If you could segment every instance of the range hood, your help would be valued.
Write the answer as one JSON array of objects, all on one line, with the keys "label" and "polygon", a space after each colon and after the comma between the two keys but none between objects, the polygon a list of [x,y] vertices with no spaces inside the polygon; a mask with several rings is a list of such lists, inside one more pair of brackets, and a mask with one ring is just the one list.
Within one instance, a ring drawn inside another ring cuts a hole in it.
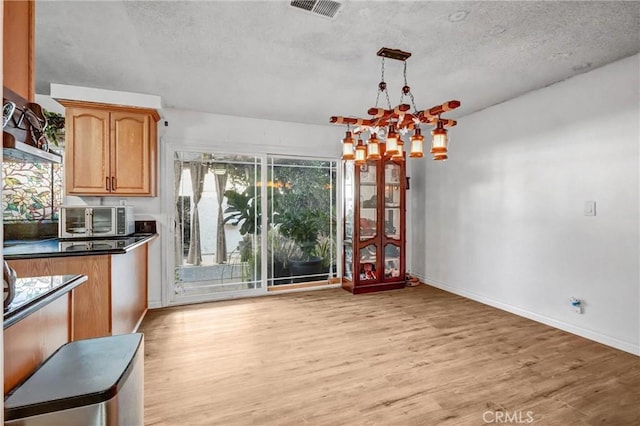
[{"label": "range hood", "polygon": [[4,161],[9,162],[34,163],[61,163],[62,157],[56,153],[48,152],[28,144],[16,140],[13,134],[3,132],[3,157]]}]

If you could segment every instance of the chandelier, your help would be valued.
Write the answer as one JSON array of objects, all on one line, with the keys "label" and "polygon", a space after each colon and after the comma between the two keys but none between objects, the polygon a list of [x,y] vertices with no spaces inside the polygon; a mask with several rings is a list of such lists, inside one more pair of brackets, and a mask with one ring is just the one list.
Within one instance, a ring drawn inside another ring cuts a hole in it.
[{"label": "chandelier", "polygon": [[[458,123],[454,120],[442,118],[441,114],[461,106],[460,101],[454,100],[420,111],[416,107],[413,95],[407,81],[407,72],[406,61],[412,53],[382,47],[376,54],[381,57],[381,80],[379,84],[375,107],[369,109],[368,113],[372,118],[363,118],[334,116],[330,117],[330,123],[347,125],[345,137],[342,141],[343,151],[342,160],[355,160],[356,165],[363,165],[369,160],[393,159],[401,160],[405,158],[403,137],[412,133],[409,139],[410,144],[409,157],[420,158],[424,156],[424,137],[420,126],[433,126],[430,152],[434,160],[442,161],[448,158],[448,129]],[[404,85],[401,90],[400,103],[392,109],[384,76],[386,58],[402,61],[404,65]],[[387,109],[378,106],[381,94],[385,94]],[[412,104],[404,103],[406,97]],[[368,139],[362,138],[368,135]],[[356,142],[354,136],[358,138]]]}]

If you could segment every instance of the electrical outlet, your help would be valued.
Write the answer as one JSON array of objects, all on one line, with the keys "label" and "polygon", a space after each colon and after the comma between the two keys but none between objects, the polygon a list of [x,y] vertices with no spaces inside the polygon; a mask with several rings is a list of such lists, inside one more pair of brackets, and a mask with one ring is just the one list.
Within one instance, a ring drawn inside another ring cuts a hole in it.
[{"label": "electrical outlet", "polygon": [[582,314],[582,302],[578,299],[574,297],[571,297],[570,300],[571,307],[573,311],[579,314]]},{"label": "electrical outlet", "polygon": [[596,216],[596,202],[594,201],[585,201],[584,208],[584,215],[587,216]]}]

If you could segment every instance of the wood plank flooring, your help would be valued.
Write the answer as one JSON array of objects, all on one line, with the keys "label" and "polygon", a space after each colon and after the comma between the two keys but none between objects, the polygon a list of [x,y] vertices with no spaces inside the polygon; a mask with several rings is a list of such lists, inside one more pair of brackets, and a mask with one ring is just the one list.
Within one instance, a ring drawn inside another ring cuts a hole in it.
[{"label": "wood plank flooring", "polygon": [[145,421],[147,425],[479,425],[483,424],[596,425],[640,425],[640,358],[425,285],[401,290],[354,296],[340,289],[294,293],[149,311],[140,329],[145,333]]}]

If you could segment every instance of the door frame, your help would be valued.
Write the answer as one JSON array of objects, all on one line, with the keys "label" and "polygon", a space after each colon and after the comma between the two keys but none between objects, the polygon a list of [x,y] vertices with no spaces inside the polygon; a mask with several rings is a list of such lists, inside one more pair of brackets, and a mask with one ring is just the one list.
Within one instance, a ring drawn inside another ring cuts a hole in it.
[{"label": "door frame", "polygon": [[277,292],[269,291],[267,284],[268,265],[267,256],[268,202],[261,203],[262,214],[261,225],[263,231],[260,235],[261,247],[261,283],[260,288],[252,290],[232,291],[213,294],[206,298],[199,297],[175,299],[174,286],[175,279],[174,246],[175,239],[173,190],[175,179],[173,175],[173,160],[176,152],[183,151],[212,153],[236,155],[250,155],[260,158],[261,176],[261,200],[267,200],[268,161],[269,157],[306,159],[320,161],[336,161],[336,196],[335,211],[337,224],[336,231],[336,257],[337,277],[342,278],[342,263],[343,253],[341,249],[343,240],[340,224],[343,220],[342,179],[342,160],[325,156],[314,157],[287,153],[280,153],[260,152],[253,150],[254,146],[246,146],[244,151],[231,149],[227,146],[222,147],[217,144],[207,144],[184,141],[162,137],[161,153],[164,173],[163,185],[160,191],[160,196],[166,222],[166,235],[163,239],[162,249],[163,265],[162,269],[161,300],[162,306],[171,306],[267,295],[334,287],[340,287],[340,283],[308,288],[294,289],[282,289]]},{"label": "door frame", "polygon": [[[266,262],[261,262],[261,272],[260,287],[255,289],[242,290],[214,293],[207,295],[187,296],[176,298],[174,287],[175,281],[175,259],[174,255],[175,245],[175,224],[173,192],[175,177],[173,173],[173,163],[176,152],[186,151],[187,152],[254,156],[258,159],[261,172],[260,181],[265,180],[264,173],[266,166],[267,153],[249,153],[228,149],[220,150],[216,146],[190,143],[176,143],[167,141],[163,145],[164,155],[164,170],[166,170],[162,198],[163,209],[166,213],[167,223],[167,234],[164,240],[164,273],[165,281],[162,286],[162,302],[163,306],[181,305],[220,300],[226,300],[247,297],[261,296],[267,294],[266,283]],[[260,237],[261,251],[265,251],[267,238],[265,232],[261,232]],[[261,184],[261,197],[266,197],[266,185]],[[262,229],[264,230],[266,215],[262,213]],[[260,257],[264,260],[264,254]],[[262,206],[263,212],[266,207]]]}]

